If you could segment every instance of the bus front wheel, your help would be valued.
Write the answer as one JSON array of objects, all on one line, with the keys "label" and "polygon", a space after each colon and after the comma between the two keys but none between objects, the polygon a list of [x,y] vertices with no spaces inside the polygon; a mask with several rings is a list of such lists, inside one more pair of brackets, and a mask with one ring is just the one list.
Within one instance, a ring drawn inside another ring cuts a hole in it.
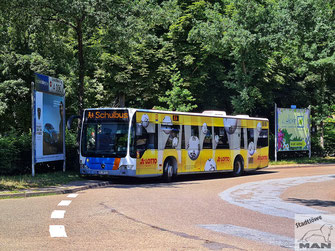
[{"label": "bus front wheel", "polygon": [[234,162],[233,175],[236,176],[241,176],[243,174],[244,170],[243,161],[242,157],[236,157],[235,161]]}]

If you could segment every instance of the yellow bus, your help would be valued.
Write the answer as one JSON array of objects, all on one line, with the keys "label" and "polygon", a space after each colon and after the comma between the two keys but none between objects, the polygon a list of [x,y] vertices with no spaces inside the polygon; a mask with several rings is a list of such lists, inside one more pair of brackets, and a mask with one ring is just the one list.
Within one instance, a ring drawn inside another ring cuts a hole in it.
[{"label": "yellow bus", "polygon": [[179,112],[126,108],[100,108],[98,109],[86,109],[83,114],[80,144],[80,173],[86,175],[130,176],[137,177],[147,177],[162,176],[167,181],[178,175],[196,173],[221,172],[232,172],[236,176],[242,175],[244,171],[254,170],[267,167],[269,162],[269,123],[268,119],[251,117],[245,115],[229,116],[223,111],[206,111],[202,113]]}]

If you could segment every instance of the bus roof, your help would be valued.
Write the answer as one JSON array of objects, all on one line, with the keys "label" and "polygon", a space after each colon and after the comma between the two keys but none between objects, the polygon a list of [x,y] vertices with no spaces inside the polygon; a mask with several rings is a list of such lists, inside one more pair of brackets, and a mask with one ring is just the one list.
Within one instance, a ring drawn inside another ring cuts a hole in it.
[{"label": "bus roof", "polygon": [[126,110],[124,109],[130,110],[133,112],[145,112],[152,113],[171,114],[184,115],[193,116],[214,117],[230,118],[234,118],[251,120],[255,120],[270,121],[266,118],[254,117],[250,117],[247,115],[228,115],[223,111],[219,111],[213,110],[209,111],[205,111],[202,113],[185,112],[171,111],[158,110],[150,109],[127,108],[126,108],[109,107],[105,107],[101,108],[88,108],[84,110],[112,110],[110,109],[116,110]]}]

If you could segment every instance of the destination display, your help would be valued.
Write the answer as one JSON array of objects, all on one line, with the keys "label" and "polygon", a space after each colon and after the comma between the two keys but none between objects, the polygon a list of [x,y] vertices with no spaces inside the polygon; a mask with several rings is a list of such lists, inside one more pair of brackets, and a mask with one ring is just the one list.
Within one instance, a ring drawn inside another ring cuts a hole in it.
[{"label": "destination display", "polygon": [[88,110],[90,111],[85,111],[85,120],[86,122],[93,121],[99,121],[103,122],[104,121],[129,121],[129,115],[127,110]]}]

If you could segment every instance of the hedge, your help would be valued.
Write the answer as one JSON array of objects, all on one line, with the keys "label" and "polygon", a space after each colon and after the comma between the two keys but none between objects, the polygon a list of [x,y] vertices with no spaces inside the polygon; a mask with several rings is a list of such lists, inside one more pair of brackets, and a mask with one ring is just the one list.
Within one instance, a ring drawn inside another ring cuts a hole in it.
[{"label": "hedge", "polygon": [[[8,175],[25,174],[31,172],[31,162],[32,164],[31,155],[31,133],[18,134],[14,132],[10,132],[4,136],[0,136],[0,175]],[[76,134],[70,131],[66,131],[66,169],[69,170],[79,171],[78,155],[77,151],[78,147],[76,143]],[[53,162],[36,164],[36,169],[39,171],[48,171],[58,169],[62,169],[62,162]]]}]

